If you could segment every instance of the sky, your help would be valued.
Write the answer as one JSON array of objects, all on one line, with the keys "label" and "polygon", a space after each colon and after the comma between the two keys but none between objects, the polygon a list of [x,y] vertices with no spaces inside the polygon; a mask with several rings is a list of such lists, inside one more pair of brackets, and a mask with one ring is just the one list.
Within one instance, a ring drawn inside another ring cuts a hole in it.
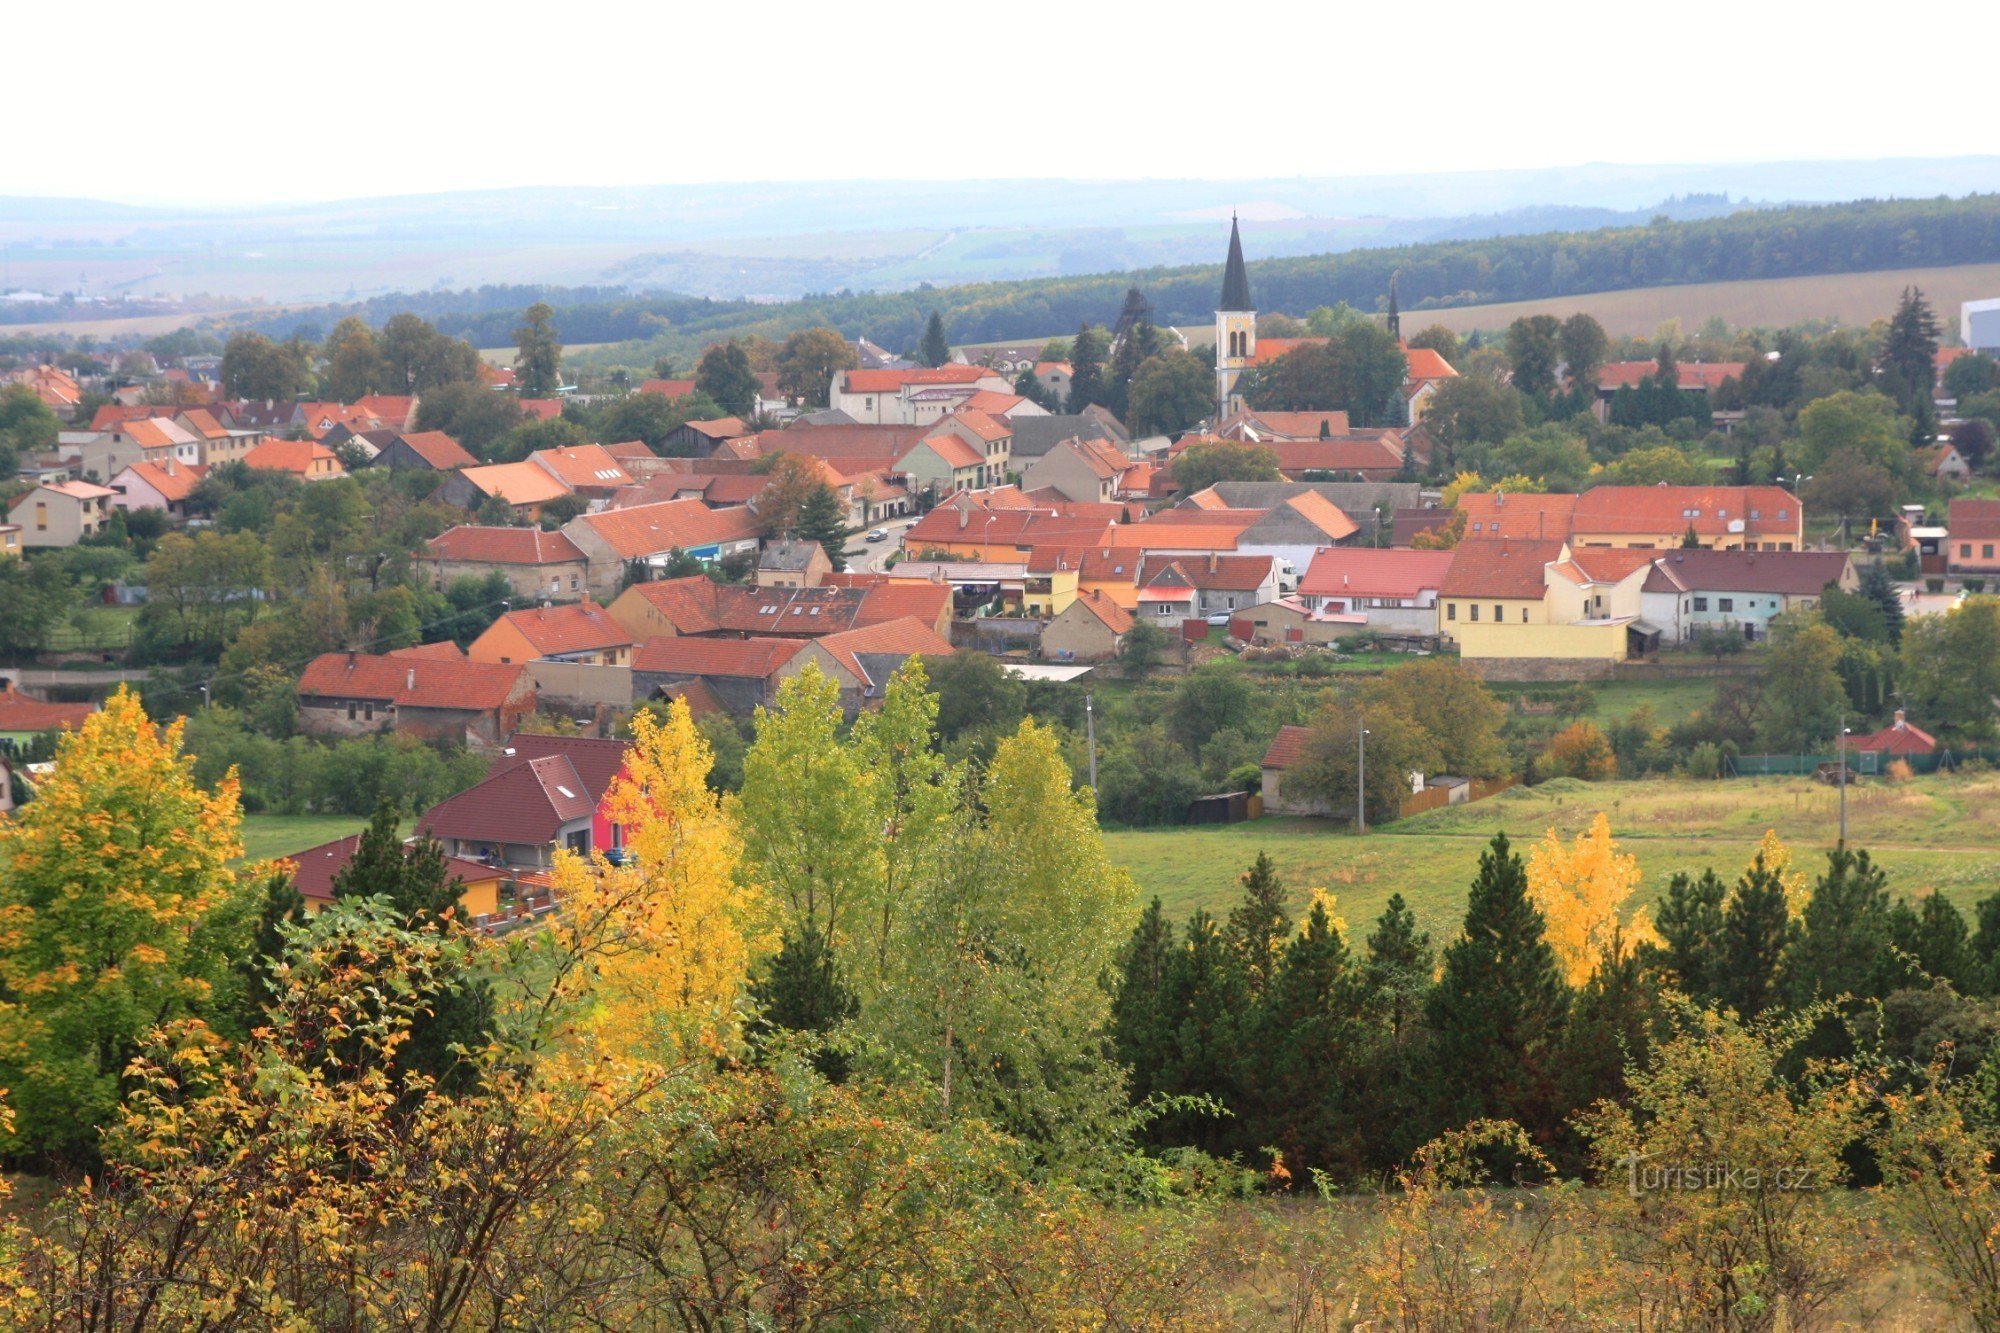
[{"label": "sky", "polygon": [[[21,51],[76,53],[89,30],[118,34],[110,65],[59,58],[9,62],[5,96],[14,124],[59,127],[64,151],[22,150],[42,138],[20,133],[0,160],[0,195],[77,196],[137,203],[255,204],[518,186],[674,184],[691,181],[1038,177],[1230,179],[1549,167],[1593,162],[1687,163],[1957,155],[2000,151],[2000,130],[1972,87],[2000,40],[2000,2],[1955,0],[1929,5],[1906,38],[1884,30],[1891,7],[1767,0],[1713,7],[1433,0],[1420,5],[1304,0],[1207,3],[1077,0],[1050,6],[713,0],[442,3],[432,0],[163,5],[115,0],[88,9],[37,4],[7,18],[8,43]],[[1966,52],[1965,88],[1953,84],[1951,52]],[[143,94],[114,72],[145,72]]]}]

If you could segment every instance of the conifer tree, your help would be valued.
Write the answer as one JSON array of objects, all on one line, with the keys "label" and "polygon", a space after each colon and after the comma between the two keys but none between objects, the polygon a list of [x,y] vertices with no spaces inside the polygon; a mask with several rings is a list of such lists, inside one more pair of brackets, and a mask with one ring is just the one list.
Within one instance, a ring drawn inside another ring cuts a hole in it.
[{"label": "conifer tree", "polygon": [[824,550],[836,571],[843,571],[846,567],[846,539],[849,531],[837,497],[831,487],[822,483],[809,490],[799,512],[796,533],[799,540],[816,543]]},{"label": "conifer tree", "polygon": [[1729,888],[1711,868],[1696,878],[1677,872],[1669,881],[1654,923],[1663,943],[1646,953],[1650,964],[1668,973],[1675,988],[1698,1002],[1716,998],[1721,977],[1725,930],[1724,912]]},{"label": "conifer tree", "polygon": [[[1976,994],[1981,984],[1978,967],[1965,918],[1952,903],[1934,890],[1914,906],[1908,899],[1900,899],[1890,911],[1890,929],[1893,944],[1930,978],[1946,980],[1959,994]],[[1923,985],[1922,978],[1908,977],[1903,984]]]},{"label": "conifer tree", "polygon": [[1366,942],[1365,975],[1376,1005],[1388,1016],[1391,1038],[1400,1046],[1407,1026],[1421,1008],[1422,1001],[1432,982],[1434,954],[1429,933],[1422,931],[1400,893],[1393,893]]},{"label": "conifer tree", "polygon": [[1890,319],[1881,354],[1881,368],[1891,383],[1891,394],[1901,403],[1904,410],[1924,419],[1930,415],[1939,329],[1935,315],[1919,288],[1909,287],[1903,291],[1896,310]]},{"label": "conifer tree", "polygon": [[[1205,909],[1198,909],[1183,926],[1183,944],[1175,950],[1166,977],[1164,1014],[1173,1025],[1174,1045],[1161,1090],[1176,1095],[1209,1096],[1227,1108],[1241,1104],[1235,1077],[1242,1010],[1240,980],[1221,927]],[[1191,1142],[1210,1150],[1221,1149],[1230,1131],[1211,1116],[1177,1114],[1163,1118],[1157,1127],[1170,1142]]]},{"label": "conifer tree", "polygon": [[1277,1147],[1295,1173],[1301,1167],[1356,1167],[1364,1157],[1348,1091],[1359,1082],[1360,1010],[1347,944],[1323,894],[1313,901],[1301,933],[1285,947],[1269,989],[1256,1012],[1256,1041],[1245,1044],[1246,1088],[1251,1103],[1246,1119],[1253,1147]]},{"label": "conifer tree", "polygon": [[1602,1098],[1622,1099],[1626,1095],[1626,1069],[1646,1066],[1662,1017],[1658,977],[1644,965],[1640,951],[1621,938],[1602,956],[1595,971],[1577,993],[1566,1030],[1564,1068],[1568,1082],[1566,1100],[1571,1106],[1585,1106]]},{"label": "conifer tree", "polygon": [[1271,982],[1293,928],[1287,909],[1289,893],[1266,853],[1261,850],[1249,868],[1239,879],[1244,898],[1231,910],[1224,933],[1228,946],[1242,975],[1247,994],[1252,1000],[1262,997]]},{"label": "conifer tree", "polygon": [[[778,1030],[826,1035],[834,1033],[858,1014],[858,1000],[844,978],[837,955],[810,920],[796,932],[787,932],[779,950],[767,963],[761,975],[750,981],[748,991],[759,1012],[749,1031],[753,1043],[761,1044]],[[846,1079],[849,1061],[839,1049],[823,1047],[814,1054],[813,1064],[825,1078],[836,1083]]]},{"label": "conifer tree", "polygon": [[1072,373],[1066,409],[1071,414],[1082,412],[1085,407],[1105,402],[1104,364],[1107,342],[1104,333],[1085,322],[1080,328],[1072,342],[1070,358]]},{"label": "conifer tree", "polygon": [[1126,330],[1113,351],[1106,387],[1105,406],[1123,422],[1129,414],[1131,380],[1147,356],[1154,337],[1153,327],[1142,317]]},{"label": "conifer tree", "polygon": [[243,1030],[247,1032],[265,1023],[265,1010],[273,998],[269,968],[283,955],[285,948],[284,927],[297,925],[305,921],[304,899],[295,886],[292,875],[281,870],[273,870],[266,878],[256,929],[248,954],[238,965],[243,987],[240,1018]]},{"label": "conifer tree", "polygon": [[1878,562],[1870,562],[1861,568],[1857,592],[1875,602],[1881,608],[1891,644],[1901,644],[1905,615],[1900,595],[1885,566]]},{"label": "conifer tree", "polygon": [[950,348],[940,313],[934,310],[930,314],[920,341],[917,359],[925,366],[934,368],[944,365],[950,358]]},{"label": "conifer tree", "polygon": [[1167,1069],[1172,1061],[1176,1028],[1165,1008],[1169,972],[1174,964],[1173,926],[1165,917],[1159,897],[1153,898],[1118,958],[1118,982],[1111,1009],[1110,1033],[1120,1061],[1130,1070],[1129,1088],[1135,1103],[1163,1090]]},{"label": "conifer tree", "polygon": [[1568,1108],[1561,1104],[1560,1065],[1563,1027],[1570,999],[1553,950],[1545,939],[1543,919],[1528,899],[1526,871],[1504,835],[1497,835],[1482,856],[1469,895],[1463,937],[1445,948],[1441,976],[1426,1000],[1426,1019],[1430,1034],[1430,1106],[1438,1127],[1457,1127],[1477,1118],[1511,1118],[1543,1141],[1555,1135]]},{"label": "conifer tree", "polygon": [[1718,1001],[1747,1020],[1760,1014],[1777,1001],[1779,963],[1792,932],[1782,875],[1759,854],[1734,888],[1724,915],[1720,968],[1713,980],[1713,991]]},{"label": "conifer tree", "polygon": [[1811,901],[1805,906],[1797,932],[1784,954],[1782,967],[1785,989],[1795,1008],[1845,995],[1857,998],[1878,998],[1890,988],[1898,971],[1889,950],[1891,942],[1887,877],[1865,852],[1838,846],[1828,853],[1828,865],[1816,880]]}]

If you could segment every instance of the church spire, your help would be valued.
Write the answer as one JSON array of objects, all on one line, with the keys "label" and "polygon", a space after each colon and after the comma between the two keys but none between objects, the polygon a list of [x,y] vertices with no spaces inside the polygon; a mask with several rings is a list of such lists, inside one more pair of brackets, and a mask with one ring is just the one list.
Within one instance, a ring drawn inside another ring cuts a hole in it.
[{"label": "church spire", "polygon": [[1236,217],[1232,213],[1232,225],[1219,310],[1237,312],[1249,311],[1253,308]]},{"label": "church spire", "polygon": [[1388,287],[1387,331],[1392,340],[1401,341],[1401,333],[1397,286],[1397,274],[1392,272]]}]

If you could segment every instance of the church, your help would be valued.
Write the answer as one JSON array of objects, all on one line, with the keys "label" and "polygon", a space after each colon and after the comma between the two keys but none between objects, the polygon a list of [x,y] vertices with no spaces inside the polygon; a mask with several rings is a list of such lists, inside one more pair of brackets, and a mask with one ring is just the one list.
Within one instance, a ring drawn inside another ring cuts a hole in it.
[{"label": "church", "polygon": [[[1238,386],[1247,373],[1305,345],[1325,343],[1325,337],[1268,338],[1259,343],[1256,311],[1250,289],[1237,219],[1233,215],[1220,299],[1215,315],[1217,421],[1225,420],[1245,406]],[[1390,277],[1386,331],[1406,353],[1407,365],[1403,393],[1408,426],[1415,426],[1438,383],[1459,374],[1436,350],[1410,347],[1402,338],[1395,277]]]}]

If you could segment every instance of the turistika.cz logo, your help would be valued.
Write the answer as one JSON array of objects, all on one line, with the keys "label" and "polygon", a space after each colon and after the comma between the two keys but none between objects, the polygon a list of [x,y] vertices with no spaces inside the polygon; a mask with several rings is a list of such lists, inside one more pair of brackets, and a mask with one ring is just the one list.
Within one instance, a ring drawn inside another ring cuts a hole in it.
[{"label": "turistika.cz logo", "polygon": [[1818,1188],[1817,1171],[1810,1166],[1748,1166],[1727,1162],[1653,1162],[1659,1153],[1632,1154],[1619,1158],[1617,1164],[1626,1169],[1629,1193],[1635,1198],[1647,1193],[1667,1192],[1726,1191],[1751,1193],[1808,1191]]}]

